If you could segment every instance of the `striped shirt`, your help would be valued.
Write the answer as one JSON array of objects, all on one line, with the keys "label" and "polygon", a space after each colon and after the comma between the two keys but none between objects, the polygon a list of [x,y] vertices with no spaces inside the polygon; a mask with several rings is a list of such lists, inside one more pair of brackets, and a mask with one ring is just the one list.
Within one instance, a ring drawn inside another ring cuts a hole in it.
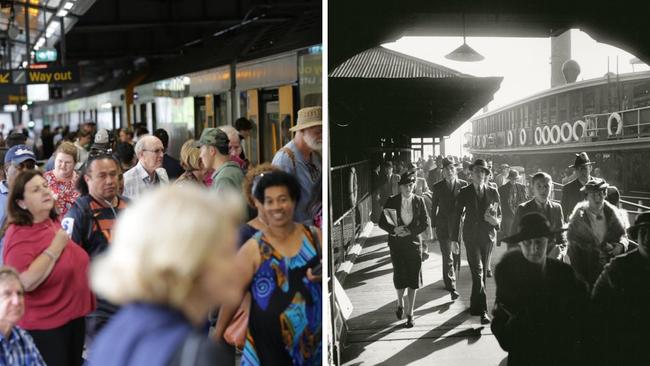
[{"label": "striped shirt", "polygon": [[7,366],[44,366],[46,365],[31,336],[24,330],[14,325],[8,338],[5,338],[4,335],[0,334],[0,348],[2,352],[0,352],[0,365]]}]

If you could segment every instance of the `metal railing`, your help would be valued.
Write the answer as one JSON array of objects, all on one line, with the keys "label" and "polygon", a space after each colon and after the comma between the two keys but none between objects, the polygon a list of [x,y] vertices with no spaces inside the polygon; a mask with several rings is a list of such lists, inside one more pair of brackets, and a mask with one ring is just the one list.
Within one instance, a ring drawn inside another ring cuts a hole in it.
[{"label": "metal railing", "polygon": [[330,168],[330,185],[331,221],[330,239],[333,251],[333,264],[336,270],[346,260],[347,250],[356,237],[359,230],[370,220],[371,200],[371,164],[369,160],[365,160]]}]

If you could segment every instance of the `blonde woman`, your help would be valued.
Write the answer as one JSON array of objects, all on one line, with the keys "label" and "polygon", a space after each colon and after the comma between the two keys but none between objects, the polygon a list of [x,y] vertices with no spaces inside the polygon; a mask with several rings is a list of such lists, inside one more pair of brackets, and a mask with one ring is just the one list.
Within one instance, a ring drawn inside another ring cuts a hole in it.
[{"label": "blonde woman", "polygon": [[193,146],[195,140],[190,139],[181,146],[180,159],[181,165],[185,171],[175,182],[176,185],[184,185],[189,182],[201,185],[205,176],[207,171],[202,163],[200,156],[200,149]]},{"label": "blonde woman", "polygon": [[118,221],[114,234],[114,240],[105,255],[97,258],[91,269],[91,285],[98,295],[123,306],[98,336],[90,350],[89,365],[140,365],[157,366],[178,365],[182,355],[191,359],[190,364],[234,364],[234,355],[228,354],[199,330],[206,324],[209,311],[216,306],[232,303],[239,293],[233,286],[235,269],[233,265],[236,251],[237,217],[233,214],[241,203],[188,184],[183,187],[173,186],[163,187],[142,198],[123,212]]},{"label": "blonde woman", "polygon": [[55,198],[55,206],[60,216],[64,216],[74,204],[80,193],[76,190],[75,186],[78,176],[74,169],[77,162],[77,149],[73,143],[67,142],[63,142],[57,149],[54,154],[55,158],[54,170],[44,173],[44,177],[47,181],[49,187]]}]

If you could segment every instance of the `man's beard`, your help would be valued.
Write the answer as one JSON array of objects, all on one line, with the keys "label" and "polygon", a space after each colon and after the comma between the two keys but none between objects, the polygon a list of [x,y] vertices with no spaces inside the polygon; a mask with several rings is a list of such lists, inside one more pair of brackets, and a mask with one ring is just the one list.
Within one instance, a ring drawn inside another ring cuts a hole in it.
[{"label": "man's beard", "polygon": [[322,151],[322,140],[321,142],[317,142],[315,137],[312,136],[307,134],[304,134],[304,140],[307,146],[311,149],[315,151],[320,152]]}]

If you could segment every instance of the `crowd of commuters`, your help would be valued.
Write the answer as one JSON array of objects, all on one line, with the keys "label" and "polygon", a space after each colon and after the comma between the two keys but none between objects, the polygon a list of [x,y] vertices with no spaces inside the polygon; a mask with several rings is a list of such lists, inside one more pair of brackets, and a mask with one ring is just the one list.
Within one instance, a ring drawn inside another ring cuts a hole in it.
[{"label": "crowd of commuters", "polygon": [[[620,208],[620,191],[594,173],[594,165],[586,152],[581,152],[567,165],[573,179],[557,184],[550,173],[535,170],[533,175],[522,175],[519,170],[502,163],[496,171],[491,161],[441,156],[411,163],[397,159],[378,162],[373,167],[371,219],[387,232],[395,286],[397,293],[396,317],[400,319],[407,314],[406,328],[414,325],[412,302],[422,279],[421,261],[426,260],[425,253],[432,241],[426,229],[430,226],[441,251],[443,282],[453,301],[460,296],[455,286],[460,263],[460,248],[464,246],[472,280],[469,313],[480,317],[480,323],[489,324],[501,347],[509,353],[508,365],[584,365],[650,364],[650,355],[643,349],[643,336],[650,323],[645,313],[650,305],[650,287],[648,283],[650,236],[650,213],[640,213],[631,227],[627,212]],[[497,288],[491,319],[485,289],[487,277],[492,277],[493,268]],[[507,250],[494,268],[490,259],[493,247],[502,243],[507,244]],[[561,186],[561,200],[554,199],[554,185]]]},{"label": "crowd of commuters", "polygon": [[[178,160],[168,153],[170,138],[163,128],[150,133],[142,126],[115,131],[97,130],[93,123],[84,123],[74,136],[44,128],[39,145],[28,141],[24,133],[13,133],[5,141],[0,198],[2,261],[0,269],[0,365],[136,365],[235,364],[235,348],[241,348],[241,365],[315,365],[321,363],[322,288],[321,279],[321,160],[322,114],[320,106],[299,110],[292,140],[270,161],[253,167],[243,151],[242,142],[254,127],[254,122],[240,118],[234,127],[204,128],[199,139],[184,141]],[[246,318],[233,317],[236,309],[245,307]],[[226,336],[233,332],[243,335],[239,341]]]}]

